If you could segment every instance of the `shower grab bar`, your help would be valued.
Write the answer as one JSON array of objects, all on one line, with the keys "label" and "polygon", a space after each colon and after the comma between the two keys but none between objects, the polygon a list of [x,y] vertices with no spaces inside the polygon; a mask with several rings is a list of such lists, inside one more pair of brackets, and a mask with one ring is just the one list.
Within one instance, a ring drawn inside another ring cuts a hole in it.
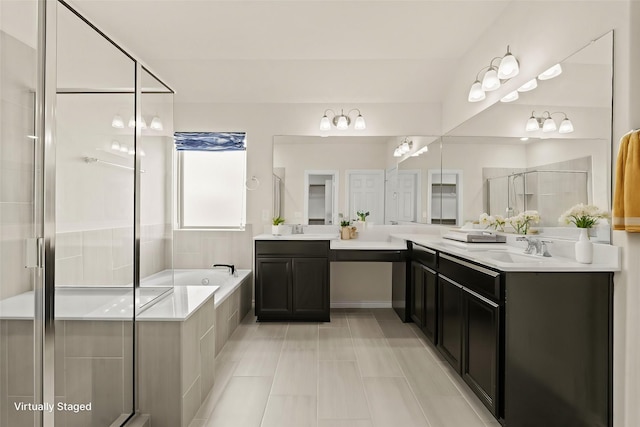
[{"label": "shower grab bar", "polygon": [[[100,163],[129,170],[135,170],[135,168],[133,167],[128,166],[115,163],[101,160],[97,158],[93,157],[89,157],[87,156],[83,158],[86,163]],[[140,170],[141,173],[145,173],[145,170]]]}]

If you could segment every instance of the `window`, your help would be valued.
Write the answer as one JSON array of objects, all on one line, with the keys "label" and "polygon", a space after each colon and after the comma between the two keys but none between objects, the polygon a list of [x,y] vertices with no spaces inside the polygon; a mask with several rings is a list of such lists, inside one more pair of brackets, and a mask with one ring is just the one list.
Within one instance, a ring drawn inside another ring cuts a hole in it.
[{"label": "window", "polygon": [[245,134],[240,132],[216,133],[193,132],[185,133],[178,132],[174,134],[178,158],[178,192],[179,196],[178,205],[179,225],[181,229],[244,229],[246,214],[246,189],[245,185],[246,145]]}]

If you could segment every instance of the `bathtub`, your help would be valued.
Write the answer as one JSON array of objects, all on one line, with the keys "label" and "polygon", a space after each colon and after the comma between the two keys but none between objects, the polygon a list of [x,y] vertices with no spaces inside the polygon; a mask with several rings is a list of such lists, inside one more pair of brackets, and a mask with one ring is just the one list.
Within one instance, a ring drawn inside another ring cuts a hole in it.
[{"label": "bathtub", "polygon": [[141,287],[160,287],[169,285],[173,282],[174,287],[183,286],[219,286],[219,288],[215,293],[215,306],[217,307],[221,304],[239,287],[247,280],[250,280],[251,270],[236,270],[234,275],[231,275],[227,272],[221,269],[168,269],[150,276],[141,281]]}]

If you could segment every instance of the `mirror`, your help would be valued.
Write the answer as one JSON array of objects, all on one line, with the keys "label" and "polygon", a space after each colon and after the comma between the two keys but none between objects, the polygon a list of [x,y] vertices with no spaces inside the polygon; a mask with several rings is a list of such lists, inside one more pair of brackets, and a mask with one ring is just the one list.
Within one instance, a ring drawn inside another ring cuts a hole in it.
[{"label": "mirror", "polygon": [[[571,231],[558,222],[559,215],[577,203],[593,204],[611,211],[611,197],[612,43],[612,33],[607,33],[561,62],[562,74],[552,79],[538,81],[538,87],[532,91],[519,93],[519,99],[508,103],[498,102],[462,124],[442,137],[442,173],[433,172],[434,162],[425,157],[405,159],[399,166],[400,170],[419,169],[427,172],[432,178],[422,193],[430,205],[426,207],[428,212],[441,213],[440,217],[433,215],[423,216],[420,222],[462,225],[469,221],[476,221],[482,212],[511,216],[526,210],[538,210],[542,221],[536,226],[545,228],[545,235],[572,236]],[[542,130],[526,131],[525,127],[530,117],[547,116],[548,111],[558,130],[546,132]],[[597,241],[610,241],[610,228],[606,225],[597,228]],[[566,116],[573,124],[574,132],[564,133],[557,132]]]},{"label": "mirror", "polygon": [[[421,171],[398,171],[397,158],[393,157],[394,150],[405,140],[411,142],[413,150],[430,144],[438,137],[408,136],[354,137],[276,136],[274,140],[273,163],[274,185],[274,216],[283,216],[287,223],[322,225],[338,225],[342,219],[356,220],[358,211],[370,212],[366,222],[376,224],[391,224],[403,221],[416,221],[422,214],[421,188],[424,178]],[[430,155],[439,158],[438,149]]]}]

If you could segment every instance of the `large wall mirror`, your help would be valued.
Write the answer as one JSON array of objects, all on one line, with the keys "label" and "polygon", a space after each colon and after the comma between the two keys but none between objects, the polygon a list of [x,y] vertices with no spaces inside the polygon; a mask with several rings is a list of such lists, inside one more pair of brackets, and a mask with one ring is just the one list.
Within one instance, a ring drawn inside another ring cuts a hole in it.
[{"label": "large wall mirror", "polygon": [[[482,212],[510,216],[526,210],[537,210],[541,216],[540,227],[545,227],[544,234],[571,237],[574,230],[565,228],[558,221],[559,215],[577,203],[593,204],[610,211],[611,205],[612,57],[613,33],[608,33],[582,48],[560,63],[562,73],[552,79],[538,80],[535,90],[518,93],[519,98],[511,102],[498,102],[442,137],[442,170],[438,173],[433,161],[427,157],[409,158],[400,163],[399,170],[419,169],[427,172],[428,180],[423,193],[428,205],[424,207],[430,214],[420,222],[458,225],[477,220]],[[540,127],[549,114],[556,127],[553,131],[525,130],[530,117],[540,118]],[[610,228],[605,224],[594,230],[595,240],[610,242]],[[561,126],[566,116],[573,124],[573,131],[566,134]]]},{"label": "large wall mirror", "polygon": [[273,159],[274,199],[274,216],[283,216],[288,223],[319,225],[339,225],[340,220],[356,220],[358,211],[370,212],[366,222],[377,224],[392,224],[400,222],[416,222],[426,214],[426,204],[422,196],[423,183],[426,179],[426,173],[417,168],[413,170],[397,170],[397,157],[392,156],[396,149],[406,142],[412,151],[426,147],[420,157],[434,159],[440,169],[439,143],[433,144],[440,138],[431,136],[322,137],[308,136],[275,136],[274,141]]}]

